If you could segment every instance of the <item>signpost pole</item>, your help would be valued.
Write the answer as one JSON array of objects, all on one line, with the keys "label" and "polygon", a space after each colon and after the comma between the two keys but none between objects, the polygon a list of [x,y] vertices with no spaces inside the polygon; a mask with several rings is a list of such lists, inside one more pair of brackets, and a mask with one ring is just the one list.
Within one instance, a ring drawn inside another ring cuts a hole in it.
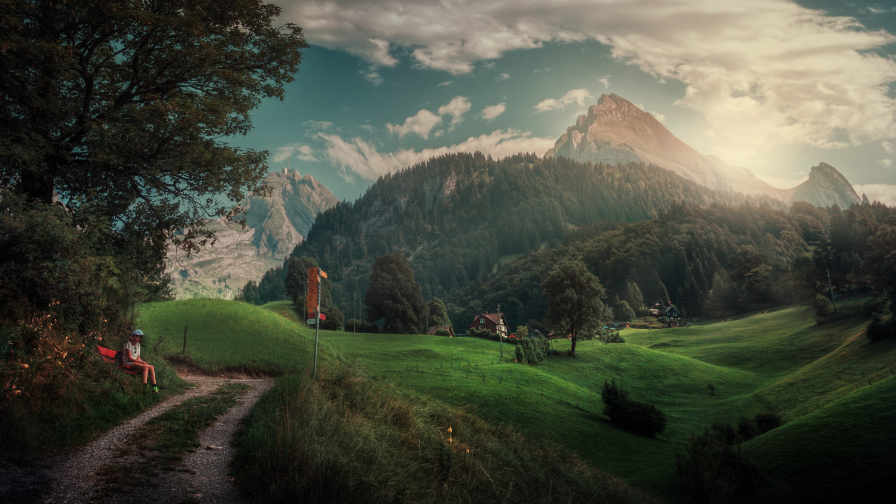
[{"label": "signpost pole", "polygon": [[[318,290],[317,301],[316,314],[315,316],[316,320],[315,327],[316,325],[315,338],[314,356],[313,369],[313,379],[316,380],[317,361],[318,349],[319,334],[320,322],[320,296]],[[318,268],[318,283],[320,280],[320,271]]]}]

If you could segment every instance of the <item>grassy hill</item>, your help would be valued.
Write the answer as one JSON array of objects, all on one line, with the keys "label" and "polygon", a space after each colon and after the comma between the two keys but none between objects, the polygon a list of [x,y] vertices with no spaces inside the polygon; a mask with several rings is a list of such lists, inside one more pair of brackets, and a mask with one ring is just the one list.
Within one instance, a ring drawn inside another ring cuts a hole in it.
[{"label": "grassy hill", "polygon": [[[883,457],[896,452],[896,435],[885,427],[892,424],[893,370],[896,342],[871,343],[862,335],[867,320],[856,315],[817,325],[804,308],[790,308],[676,329],[624,331],[627,344],[579,343],[577,359],[550,357],[540,367],[510,363],[515,347],[505,344],[503,361],[498,343],[479,339],[410,335],[376,335],[321,331],[322,354],[339,357],[378,382],[392,382],[407,397],[424,396],[471,412],[493,424],[508,424],[528,437],[566,446],[589,463],[655,495],[677,500],[681,494],[673,468],[686,436],[718,421],[736,422],[740,416],[766,412],[781,413],[787,424],[744,445],[744,451],[766,470],[775,483],[753,498],[786,495],[793,499],[813,496],[833,502],[832,492],[805,493],[807,485],[850,491],[882,486],[888,470]],[[187,354],[198,364],[215,368],[260,366],[268,372],[283,373],[307,363],[314,332],[299,322],[286,302],[257,307],[217,300],[195,300],[144,306],[140,322],[166,336],[163,346],[179,353],[183,326],[197,327],[195,343],[190,335]],[[598,387],[613,377],[636,399],[656,404],[668,414],[669,426],[663,438],[650,439],[618,429],[603,416]],[[553,343],[560,350],[569,344],[562,340]],[[712,396],[706,386],[711,382],[716,390]]]}]

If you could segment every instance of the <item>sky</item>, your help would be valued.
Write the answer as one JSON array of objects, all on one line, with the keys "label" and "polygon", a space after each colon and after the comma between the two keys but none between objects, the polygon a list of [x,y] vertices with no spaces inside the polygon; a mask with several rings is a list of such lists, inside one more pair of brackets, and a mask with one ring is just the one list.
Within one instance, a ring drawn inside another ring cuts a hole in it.
[{"label": "sky", "polygon": [[227,139],[234,146],[269,151],[269,171],[288,166],[316,177],[340,199],[354,201],[380,176],[446,153],[480,151],[498,158],[524,151],[541,155],[604,93],[615,93],[654,115],[675,135],[699,151],[750,169],[775,187],[790,188],[806,179],[811,167],[825,161],[843,173],[861,195],[896,206],[896,5],[886,2],[751,0],[412,0],[274,0],[284,10],[278,22],[298,24],[309,43],[294,81],[286,85],[283,100],[265,99],[252,115],[254,128],[248,135]]}]

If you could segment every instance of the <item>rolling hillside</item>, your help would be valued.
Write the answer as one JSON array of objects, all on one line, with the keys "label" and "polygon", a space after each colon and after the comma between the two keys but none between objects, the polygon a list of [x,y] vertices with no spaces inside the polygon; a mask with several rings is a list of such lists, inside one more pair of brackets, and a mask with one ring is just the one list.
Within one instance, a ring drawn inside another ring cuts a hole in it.
[{"label": "rolling hillside", "polygon": [[[809,497],[826,499],[825,494],[806,493],[805,486],[823,483],[844,493],[860,488],[872,497],[888,475],[884,457],[896,438],[885,426],[890,420],[894,383],[891,369],[896,350],[894,342],[869,343],[862,333],[868,320],[855,316],[817,325],[804,308],[789,308],[717,322],[700,323],[683,329],[625,331],[626,344],[604,345],[590,341],[578,345],[579,359],[552,357],[538,367],[509,363],[514,347],[506,344],[502,363],[497,342],[475,339],[409,335],[371,335],[323,331],[321,335],[322,354],[346,360],[376,381],[393,382],[408,395],[426,395],[449,405],[466,408],[492,423],[508,424],[528,436],[564,445],[590,463],[656,495],[677,500],[680,494],[673,461],[689,433],[699,431],[717,421],[736,422],[739,417],[764,411],[782,414],[787,424],[746,444],[744,448],[775,481],[752,498],[787,495],[796,500]],[[296,355],[294,370],[306,363],[313,332],[290,315],[288,303],[272,304],[266,309],[219,300],[188,306],[182,302],[148,305],[141,313],[141,324],[171,333],[163,345],[176,354],[184,320],[220,320],[220,325],[198,324],[193,359],[221,365],[225,359],[213,356],[204,345],[260,349],[256,356],[242,351],[228,356],[228,366],[253,366],[249,359],[279,361],[280,370],[292,367],[283,360]],[[670,416],[666,434],[658,439],[649,439],[615,428],[602,413],[598,389],[604,380],[615,378],[638,399],[656,404]],[[841,455],[858,461],[848,465],[831,462]],[[861,300],[847,302],[845,309],[858,306]],[[290,316],[277,322],[274,311]],[[707,392],[708,383],[715,385],[715,396]],[[566,342],[558,339],[554,345],[561,349]],[[826,434],[820,438],[817,428],[824,428]],[[260,355],[275,350],[279,355]]]}]

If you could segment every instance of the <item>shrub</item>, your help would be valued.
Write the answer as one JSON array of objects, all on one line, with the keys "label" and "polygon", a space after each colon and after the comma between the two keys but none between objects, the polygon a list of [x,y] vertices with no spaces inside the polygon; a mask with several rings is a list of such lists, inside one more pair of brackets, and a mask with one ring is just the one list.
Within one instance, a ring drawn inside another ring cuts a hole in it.
[{"label": "shrub", "polygon": [[896,317],[891,316],[890,318],[884,321],[880,315],[876,314],[872,318],[872,320],[866,330],[866,336],[873,342],[888,338],[896,337]]},{"label": "shrub", "polygon": [[754,438],[760,434],[759,430],[754,420],[742,416],[738,422],[737,431],[741,442],[745,442]]},{"label": "shrub", "polygon": [[440,329],[435,332],[435,335],[440,336],[446,336],[444,337],[450,336],[450,335],[449,331]]},{"label": "shrub", "polygon": [[675,466],[690,498],[697,502],[727,502],[735,496],[759,487],[768,480],[755,463],[743,455],[739,446],[731,446],[724,441],[722,431],[713,428],[705,429],[702,435],[690,435],[684,453],[677,456]]},{"label": "shrub", "polygon": [[517,362],[524,363],[532,365],[536,365],[542,362],[549,353],[549,345],[547,339],[539,336],[535,338],[524,338],[519,341],[515,350]]},{"label": "shrub", "polygon": [[784,424],[781,415],[770,413],[760,413],[754,416],[754,422],[758,430],[758,436]]},{"label": "shrub", "polygon": [[620,335],[619,331],[601,330],[599,337],[599,341],[603,343],[625,343],[625,340]]},{"label": "shrub", "polygon": [[614,424],[640,434],[652,437],[666,429],[667,421],[665,413],[653,405],[633,400],[629,397],[629,393],[617,385],[614,380],[609,383],[605,381],[601,397],[604,404],[604,412]]},{"label": "shrub", "polygon": [[816,294],[815,298],[812,302],[810,307],[815,315],[816,320],[821,321],[828,319],[833,313],[833,306],[830,300],[824,294]]},{"label": "shrub", "polygon": [[865,301],[862,306],[862,310],[863,314],[869,317],[873,317],[875,314],[879,315],[883,313],[883,311],[885,304],[884,300],[879,298],[876,298]]}]

